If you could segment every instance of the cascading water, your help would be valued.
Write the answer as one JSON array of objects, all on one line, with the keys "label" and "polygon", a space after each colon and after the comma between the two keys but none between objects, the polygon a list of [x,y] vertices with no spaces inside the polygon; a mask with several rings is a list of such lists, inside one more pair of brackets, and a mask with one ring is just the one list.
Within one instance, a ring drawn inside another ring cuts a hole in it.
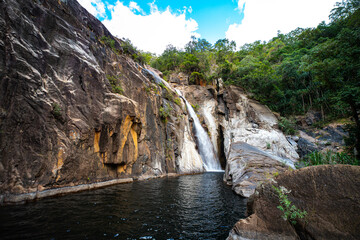
[{"label": "cascading water", "polygon": [[191,118],[193,119],[195,135],[200,155],[203,159],[204,167],[207,172],[212,171],[222,171],[220,163],[216,156],[213,146],[209,137],[207,133],[201,125],[201,124],[193,108],[189,102],[184,98],[179,90],[175,90],[184,100]]}]

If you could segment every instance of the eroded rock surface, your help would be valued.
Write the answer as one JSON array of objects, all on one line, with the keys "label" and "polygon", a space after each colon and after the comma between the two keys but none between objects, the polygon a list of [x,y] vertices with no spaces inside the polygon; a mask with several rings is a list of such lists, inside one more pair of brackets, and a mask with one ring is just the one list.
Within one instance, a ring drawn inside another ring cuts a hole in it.
[{"label": "eroded rock surface", "polygon": [[[347,165],[326,165],[322,166],[309,167],[293,171],[288,171],[276,178],[276,182],[269,182],[258,187],[255,194],[249,199],[248,206],[248,213],[249,217],[241,220],[235,225],[228,238],[229,240],[242,239],[335,239],[360,239],[359,231],[360,227],[360,167]],[[289,200],[297,207],[302,210],[306,210],[307,214],[304,220],[298,220],[295,226],[291,225],[289,221],[284,221],[282,217],[282,213],[277,207],[279,204],[279,198],[272,185],[284,187],[291,191],[288,195]]]},{"label": "eroded rock surface", "polygon": [[260,184],[272,178],[276,175],[289,169],[289,166],[286,165],[281,158],[275,156],[246,143],[242,142],[235,142],[231,144],[227,160],[227,164],[224,177],[228,184],[232,185],[235,192],[244,197],[250,197],[255,192],[255,188]]},{"label": "eroded rock surface", "polygon": [[221,123],[224,129],[225,147],[225,151],[227,154],[231,143],[240,141],[245,142],[251,145],[276,156],[287,158],[293,160],[298,160],[298,155],[294,148],[288,141],[282,132],[277,128],[278,121],[275,115],[266,106],[262,105],[256,101],[248,98],[241,88],[230,86],[224,90],[223,97],[225,107],[228,109],[223,118]]},{"label": "eroded rock surface", "polygon": [[294,163],[299,157],[296,151],[297,144],[292,144],[278,128],[278,119],[267,107],[247,97],[243,90],[239,87],[231,86],[217,90],[211,86],[204,87],[200,86],[178,86],[184,93],[189,102],[198,107],[198,113],[204,126],[208,131],[214,145],[219,158],[225,170],[224,181],[233,186],[234,191],[244,197],[248,197],[253,193],[256,186],[261,182],[269,178],[274,174],[282,172],[290,167],[294,169]]},{"label": "eroded rock surface", "polygon": [[[153,76],[142,66],[123,53],[120,40],[113,37],[105,27],[74,0],[61,1],[51,0],[26,1],[20,0],[2,0],[0,6],[0,194],[18,194],[42,191],[47,189],[100,182],[114,179],[129,178],[141,179],[164,175],[168,173],[188,173],[201,171],[201,163],[192,138],[185,106],[180,100],[173,89],[160,87],[158,78]],[[160,114],[166,110],[166,116]]]}]

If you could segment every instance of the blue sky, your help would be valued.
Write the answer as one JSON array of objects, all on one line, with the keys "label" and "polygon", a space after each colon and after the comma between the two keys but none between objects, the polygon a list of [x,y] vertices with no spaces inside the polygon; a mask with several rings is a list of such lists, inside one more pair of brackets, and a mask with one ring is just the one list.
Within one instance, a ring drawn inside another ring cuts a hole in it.
[{"label": "blue sky", "polygon": [[236,42],[238,46],[258,40],[267,41],[276,35],[278,30],[286,33],[298,27],[315,27],[322,21],[327,21],[330,11],[338,0],[220,0],[125,0],[78,0],[80,4],[96,17],[115,35],[121,38],[129,38],[139,49],[161,54],[169,43],[181,49],[193,36],[206,39],[213,44],[219,39],[227,38]]}]

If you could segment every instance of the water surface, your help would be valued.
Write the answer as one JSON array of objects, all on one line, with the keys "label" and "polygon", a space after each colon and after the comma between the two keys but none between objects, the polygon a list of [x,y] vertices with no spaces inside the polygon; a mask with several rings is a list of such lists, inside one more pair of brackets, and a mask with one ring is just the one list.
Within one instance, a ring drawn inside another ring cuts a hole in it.
[{"label": "water surface", "polygon": [[239,219],[244,217],[246,206],[246,200],[233,193],[230,187],[225,185],[222,180],[223,173],[206,173],[199,175],[191,175],[172,178],[165,178],[117,185],[105,188],[73,194],[55,198],[50,198],[21,205],[0,207],[0,239],[225,239],[233,226]]}]

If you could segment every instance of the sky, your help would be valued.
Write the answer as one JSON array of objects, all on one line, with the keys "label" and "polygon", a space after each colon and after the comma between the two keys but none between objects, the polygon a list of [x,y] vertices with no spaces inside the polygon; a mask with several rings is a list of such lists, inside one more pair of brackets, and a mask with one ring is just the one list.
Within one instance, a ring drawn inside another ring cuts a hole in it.
[{"label": "sky", "polygon": [[337,0],[195,0],[78,0],[79,3],[102,22],[112,34],[120,38],[128,38],[140,50],[161,54],[169,44],[181,49],[190,41],[192,36],[205,39],[213,44],[218,40],[225,38],[235,41],[238,47],[258,40],[267,41],[276,36],[278,32],[287,33],[299,27],[305,28],[310,27],[315,27],[323,21],[328,22],[328,17]]}]

